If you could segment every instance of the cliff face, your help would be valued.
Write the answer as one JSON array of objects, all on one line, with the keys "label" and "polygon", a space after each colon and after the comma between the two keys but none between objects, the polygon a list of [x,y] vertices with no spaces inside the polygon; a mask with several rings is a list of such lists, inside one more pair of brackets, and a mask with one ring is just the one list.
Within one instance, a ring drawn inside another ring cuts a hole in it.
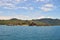
[{"label": "cliff face", "polygon": [[56,19],[46,18],[41,19],[29,20],[21,20],[14,18],[15,19],[7,20],[0,20],[0,25],[23,25],[36,26],[51,26],[56,25],[60,25],[60,19]]}]

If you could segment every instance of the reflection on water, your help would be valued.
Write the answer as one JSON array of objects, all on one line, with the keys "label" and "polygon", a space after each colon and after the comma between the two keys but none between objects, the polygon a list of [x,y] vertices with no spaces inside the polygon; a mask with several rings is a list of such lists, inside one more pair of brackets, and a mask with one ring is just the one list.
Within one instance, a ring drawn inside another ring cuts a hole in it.
[{"label": "reflection on water", "polygon": [[35,26],[31,27],[33,26],[6,26],[0,25],[0,40],[60,40],[60,26],[51,26],[49,27],[47,26],[43,27],[45,26],[39,27]]}]

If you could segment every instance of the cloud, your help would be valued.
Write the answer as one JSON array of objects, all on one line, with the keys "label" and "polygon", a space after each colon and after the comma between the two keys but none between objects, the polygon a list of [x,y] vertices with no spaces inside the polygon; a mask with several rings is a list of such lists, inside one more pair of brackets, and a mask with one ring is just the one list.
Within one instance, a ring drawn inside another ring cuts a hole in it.
[{"label": "cloud", "polygon": [[54,7],[54,5],[52,4],[47,4],[43,6],[47,7]]},{"label": "cloud", "polygon": [[16,2],[20,2],[22,0],[16,0]]},{"label": "cloud", "polygon": [[37,2],[42,1],[46,1],[44,0],[36,0]]},{"label": "cloud", "polygon": [[23,2],[28,1],[26,0],[0,0],[0,6],[3,5],[10,4],[14,4],[15,5],[20,3]]},{"label": "cloud", "polygon": [[48,17],[44,16],[41,16],[36,19],[48,18],[52,18],[54,17],[46,16]]},{"label": "cloud", "polygon": [[22,2],[26,1],[28,0],[0,0],[0,7],[7,8],[8,9],[12,8],[10,9],[14,8],[18,8],[16,5]]},{"label": "cloud", "polygon": [[26,1],[28,0],[23,0]]},{"label": "cloud", "polygon": [[31,17],[23,15],[15,15],[13,16],[0,16],[0,20],[8,20],[12,18],[15,18],[23,20],[28,20],[37,19],[48,18],[54,18],[52,17],[47,17],[43,16],[37,17]]},{"label": "cloud", "polygon": [[[0,0],[0,7],[4,8],[4,9],[9,9],[9,10],[12,9],[15,10],[15,9],[34,10],[35,9],[35,6],[33,7],[33,5],[31,4],[30,5],[28,4],[27,5],[21,6],[19,4],[22,2],[24,2],[29,0]],[[40,7],[40,9],[42,9],[43,11],[51,11],[53,9],[54,6],[53,4],[45,4],[44,6]],[[34,0],[38,2],[40,1],[41,2],[49,1],[49,0]],[[30,8],[30,5],[32,5]],[[19,5],[18,7],[17,5]],[[27,5],[29,5],[28,7]],[[23,4],[24,4],[24,3]],[[40,6],[41,6],[41,5]],[[37,7],[36,8],[37,8]]]},{"label": "cloud", "polygon": [[28,7],[18,7],[18,9],[26,9],[27,11]]},{"label": "cloud", "polygon": [[34,7],[29,7],[28,9],[30,10],[34,10]]},{"label": "cloud", "polygon": [[41,11],[42,10],[46,12],[51,11],[56,7],[52,4],[45,4],[45,5],[41,7]]},{"label": "cloud", "polygon": [[49,2],[51,0],[36,0],[36,2]]},{"label": "cloud", "polygon": [[29,20],[33,19],[28,16],[22,15],[14,15],[12,16],[0,16],[0,20],[8,20],[12,18],[15,18],[23,20]]},{"label": "cloud", "polygon": [[2,6],[2,7],[6,9],[16,9],[16,6],[13,4],[8,4],[8,3]]},{"label": "cloud", "polygon": [[15,5],[22,3],[20,2],[24,2],[28,0],[0,0],[0,7],[4,8],[5,9],[10,9],[8,10],[12,9],[15,10],[16,9],[20,9],[29,10],[33,10],[34,8],[33,7],[21,6],[17,6]]},{"label": "cloud", "polygon": [[34,10],[34,7],[26,7],[22,6],[24,7],[17,7],[17,9],[21,9],[30,10]]},{"label": "cloud", "polygon": [[0,20],[7,20],[12,18],[9,16],[0,16]]},{"label": "cloud", "polygon": [[7,9],[10,8],[14,8],[15,6],[16,5],[12,3],[12,0],[4,0],[6,1],[2,0],[0,2],[0,7],[7,8]]}]

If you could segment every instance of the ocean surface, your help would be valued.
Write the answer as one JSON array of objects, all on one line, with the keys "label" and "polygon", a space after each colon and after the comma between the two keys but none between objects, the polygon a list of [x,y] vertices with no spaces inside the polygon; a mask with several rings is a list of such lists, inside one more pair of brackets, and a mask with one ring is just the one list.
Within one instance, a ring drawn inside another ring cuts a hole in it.
[{"label": "ocean surface", "polygon": [[60,40],[60,26],[12,26],[0,25],[0,40]]}]

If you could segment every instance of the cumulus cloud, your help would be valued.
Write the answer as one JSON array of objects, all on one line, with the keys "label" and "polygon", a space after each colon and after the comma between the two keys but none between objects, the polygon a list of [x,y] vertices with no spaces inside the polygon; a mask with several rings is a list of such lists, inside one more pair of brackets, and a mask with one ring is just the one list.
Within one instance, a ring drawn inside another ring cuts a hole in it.
[{"label": "cumulus cloud", "polygon": [[[34,10],[35,7],[30,6],[32,7],[26,6],[26,5],[22,7],[23,6],[16,6],[16,5],[21,3],[19,2],[24,2],[28,0],[0,0],[0,7],[3,7],[5,9],[21,9],[30,10]],[[52,10],[52,9],[54,5],[52,4],[46,4],[40,8],[45,11],[49,11]],[[44,2],[49,0],[35,0],[38,1],[43,1]],[[29,4],[28,3],[28,5],[29,5]],[[32,5],[32,4],[31,3],[31,5]]]},{"label": "cumulus cloud", "polygon": [[55,6],[52,4],[46,4],[40,8],[42,9],[40,10],[47,11],[45,12],[53,10]]},{"label": "cumulus cloud", "polygon": [[21,2],[26,1],[28,0],[0,0],[0,7],[6,8],[9,9],[15,9],[13,8],[17,9],[19,7],[15,6]]},{"label": "cumulus cloud", "polygon": [[21,3],[19,2],[24,2],[28,0],[0,0],[0,7],[3,7],[5,9],[14,9],[12,10],[18,9],[22,9],[29,10],[33,10],[34,8],[33,7],[21,6],[16,6],[16,5]]},{"label": "cumulus cloud", "polygon": [[0,7],[7,8],[7,9],[11,8],[15,8],[15,4],[13,4],[12,0],[1,0],[0,3]]}]

